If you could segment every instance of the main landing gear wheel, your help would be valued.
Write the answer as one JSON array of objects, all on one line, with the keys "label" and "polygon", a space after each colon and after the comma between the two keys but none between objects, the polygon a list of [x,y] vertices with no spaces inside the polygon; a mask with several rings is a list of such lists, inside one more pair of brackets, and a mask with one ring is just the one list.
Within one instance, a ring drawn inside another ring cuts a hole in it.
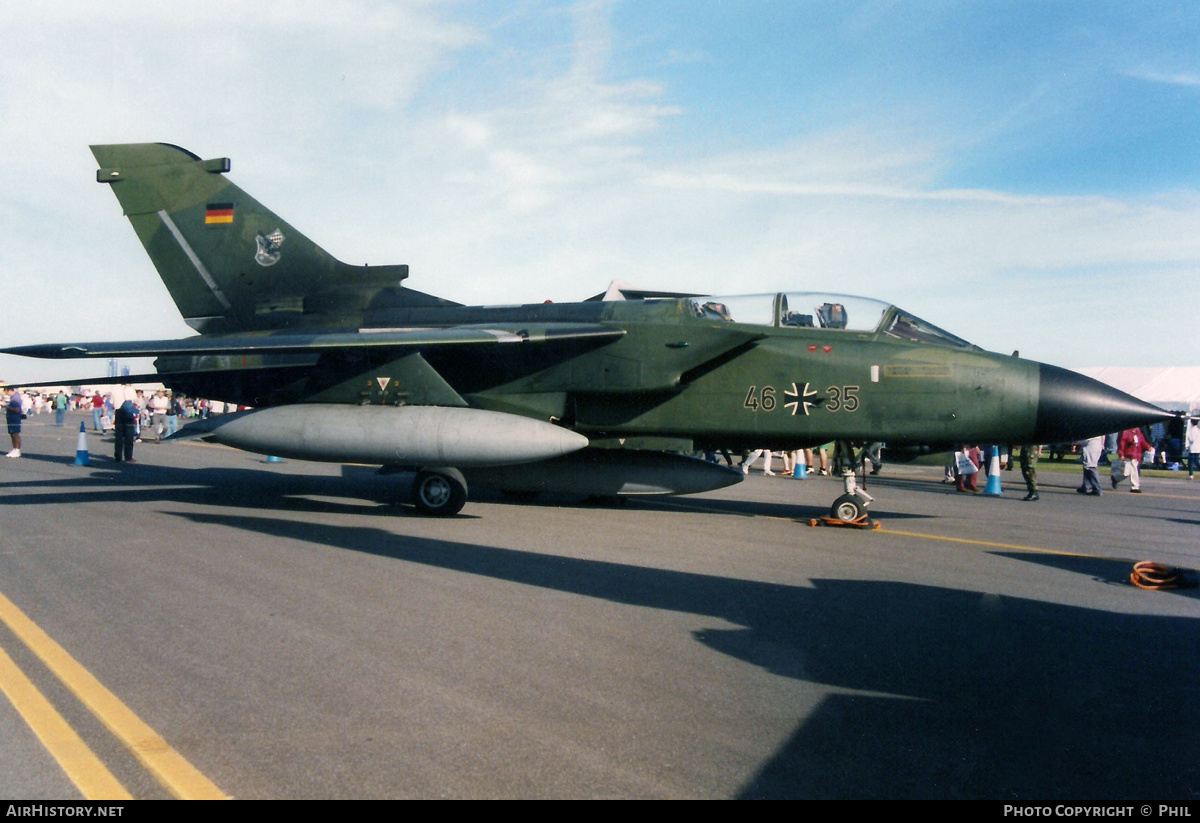
[{"label": "main landing gear wheel", "polygon": [[429,516],[448,517],[456,514],[464,507],[467,497],[467,484],[462,474],[456,469],[450,469],[422,470],[415,477],[412,488],[414,503],[419,511]]}]

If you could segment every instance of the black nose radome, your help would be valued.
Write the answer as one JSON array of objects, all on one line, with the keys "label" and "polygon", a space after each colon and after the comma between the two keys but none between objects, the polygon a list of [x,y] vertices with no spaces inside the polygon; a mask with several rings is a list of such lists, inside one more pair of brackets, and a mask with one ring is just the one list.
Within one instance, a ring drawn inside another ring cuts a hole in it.
[{"label": "black nose radome", "polygon": [[1171,419],[1172,414],[1152,404],[1145,402],[1089,377],[1053,365],[1039,364],[1039,396],[1034,439],[1039,443],[1068,442],[1119,431],[1141,425]]}]

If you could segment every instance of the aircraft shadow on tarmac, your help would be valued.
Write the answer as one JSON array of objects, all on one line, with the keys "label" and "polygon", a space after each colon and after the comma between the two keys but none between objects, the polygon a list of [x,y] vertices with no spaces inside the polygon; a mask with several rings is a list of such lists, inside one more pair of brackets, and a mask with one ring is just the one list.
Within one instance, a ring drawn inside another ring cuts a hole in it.
[{"label": "aircraft shadow on tarmac", "polygon": [[[543,494],[532,500],[512,500],[484,490],[474,495],[476,502],[487,501],[519,506],[542,507],[578,506],[585,507],[626,507],[672,510],[683,507],[692,512],[741,517],[768,517],[796,520],[805,524],[811,519],[829,515],[829,506],[798,503],[780,503],[761,500],[730,499],[693,496],[681,497],[661,496],[631,497],[617,503],[610,500],[589,498],[572,495]],[[875,507],[869,513],[883,515],[889,519],[920,520],[929,516]]]},{"label": "aircraft shadow on tarmac", "polygon": [[[280,518],[181,513],[195,523],[219,525],[631,605],[703,615],[745,627],[697,631],[695,639],[714,649],[779,675],[854,692],[830,694],[740,792],[744,798],[900,798],[1085,799],[1196,798],[1200,787],[1200,719],[1193,710],[1200,632],[1198,619],[1123,614],[909,583],[813,579],[811,589],[404,536],[373,528],[296,523]],[[1053,563],[1109,583],[1116,571],[1094,560],[1063,557]]]},{"label": "aircraft shadow on tarmac", "polygon": [[[1130,586],[1131,563],[1126,560],[1092,557],[1079,557],[1064,555],[1033,554],[1025,552],[993,552],[997,556],[1006,557],[1013,560],[1045,566],[1086,576],[1097,582],[1117,586]],[[1200,588],[1160,589],[1157,593],[1163,596],[1182,597],[1200,601]]]},{"label": "aircraft shadow on tarmac", "polygon": [[[854,692],[829,694],[740,792],[743,797],[911,797],[1021,799],[1196,799],[1200,794],[1200,721],[1193,709],[1200,655],[1200,620],[1125,614],[906,583],[853,580],[812,580],[812,587],[793,587],[403,536],[383,529],[302,523],[264,516],[178,513],[195,523],[210,523],[622,603],[707,616],[744,628],[698,630],[695,638],[711,648],[783,676]],[[335,482],[337,500],[329,499],[331,478],[234,468],[183,469],[146,465],[96,467],[85,477],[0,483],[6,506],[88,501],[175,502],[271,512],[318,511],[393,518],[397,508],[337,502],[344,497],[378,498],[382,477],[351,473]],[[1119,585],[1130,567],[1122,561],[1016,553],[1001,556],[1076,572],[1108,585]],[[724,510],[741,502],[714,500]],[[763,511],[749,501],[746,513]]]},{"label": "aircraft shadow on tarmac", "polygon": [[[369,515],[393,517],[400,513],[414,514],[409,486],[411,474],[382,476],[372,467],[343,466],[340,478],[272,472],[257,468],[208,467],[195,469],[139,463],[129,467],[101,458],[85,469],[89,474],[69,479],[0,481],[0,489],[41,489],[41,493],[8,497],[5,505],[32,505],[78,502],[130,501],[139,502],[169,501],[216,506],[249,507],[267,510]],[[586,506],[674,507],[683,499],[690,510],[710,509],[713,514],[741,516],[766,516],[804,521],[828,514],[828,506],[705,497],[667,498],[652,496],[642,498],[594,499],[578,495],[542,494],[533,499],[515,500],[484,488],[471,493],[474,501],[536,507]],[[921,519],[926,516],[881,508],[871,510],[892,519]],[[26,454],[28,460],[59,464],[69,461],[57,456]],[[467,511],[454,516],[465,519],[476,518]],[[348,502],[355,499],[368,505]]]},{"label": "aircraft shadow on tarmac", "polygon": [[[9,495],[4,501],[4,505],[35,505],[113,501],[149,503],[163,501],[213,506],[246,507],[272,511],[301,511],[321,513],[390,517],[412,509],[393,505],[409,501],[408,485],[392,478],[380,477],[373,471],[348,472],[342,477],[274,473],[252,468],[182,468],[141,463],[131,466],[105,460],[89,466],[87,476],[46,480],[18,480],[0,483],[0,489],[39,490],[36,494]],[[30,459],[62,464],[62,458],[28,454]],[[366,505],[350,502],[355,499],[363,501]],[[458,518],[472,518],[459,513]]]},{"label": "aircraft shadow on tarmac", "polygon": [[[618,498],[591,498],[575,495],[544,493],[523,496],[509,495],[484,489],[471,492],[475,502],[498,502],[506,505],[540,507],[578,506],[619,508],[631,505],[637,507],[671,509],[686,508],[691,511],[702,512],[707,509],[715,515],[753,517],[762,516],[795,520],[806,523],[811,519],[830,515],[828,502],[815,505],[804,502],[776,502],[760,499],[733,499],[725,497],[696,495],[676,496],[653,495]],[[888,510],[884,499],[875,503],[869,512],[873,515],[885,516],[889,519],[916,520],[926,519],[930,516],[909,512]],[[824,478],[802,481],[809,484],[823,484],[821,500],[831,500],[839,494],[840,480]],[[893,488],[944,491],[941,487],[922,480],[894,480],[889,485]],[[770,480],[763,478],[771,486],[779,487],[800,482],[786,479]],[[871,488],[875,487],[878,478],[871,478]]]}]

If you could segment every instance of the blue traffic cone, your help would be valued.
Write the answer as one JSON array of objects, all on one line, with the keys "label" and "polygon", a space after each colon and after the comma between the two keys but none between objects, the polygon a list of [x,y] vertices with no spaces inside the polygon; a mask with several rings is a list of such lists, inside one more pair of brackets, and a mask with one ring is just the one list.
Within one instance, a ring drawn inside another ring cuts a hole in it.
[{"label": "blue traffic cone", "polygon": [[999,449],[993,445],[985,489],[985,494],[994,495],[1001,495],[1000,466]]},{"label": "blue traffic cone", "polygon": [[794,479],[806,479],[807,475],[807,468],[803,453],[798,451],[797,458],[795,461],[792,475]]},{"label": "blue traffic cone", "polygon": [[79,466],[90,466],[85,424],[81,422],[79,432],[77,439],[77,450],[74,465]]}]

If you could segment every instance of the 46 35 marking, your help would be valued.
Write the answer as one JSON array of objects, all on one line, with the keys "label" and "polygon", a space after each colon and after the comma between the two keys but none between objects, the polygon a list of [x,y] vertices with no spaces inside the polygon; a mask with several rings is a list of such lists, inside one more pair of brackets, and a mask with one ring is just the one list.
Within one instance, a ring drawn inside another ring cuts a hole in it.
[{"label": "46 35 marking", "polygon": [[[811,406],[822,405],[827,412],[837,412],[842,411],[852,413],[859,409],[860,401],[857,393],[860,387],[856,385],[831,386],[826,389],[823,397],[806,382],[801,390],[796,383],[792,383],[790,389],[783,392],[785,400],[783,406],[794,416],[801,410],[805,416],[810,415]],[[765,386],[760,389],[752,385],[748,390],[743,404],[744,408],[754,411],[770,412],[776,409],[778,403],[776,389],[772,386]]]}]

